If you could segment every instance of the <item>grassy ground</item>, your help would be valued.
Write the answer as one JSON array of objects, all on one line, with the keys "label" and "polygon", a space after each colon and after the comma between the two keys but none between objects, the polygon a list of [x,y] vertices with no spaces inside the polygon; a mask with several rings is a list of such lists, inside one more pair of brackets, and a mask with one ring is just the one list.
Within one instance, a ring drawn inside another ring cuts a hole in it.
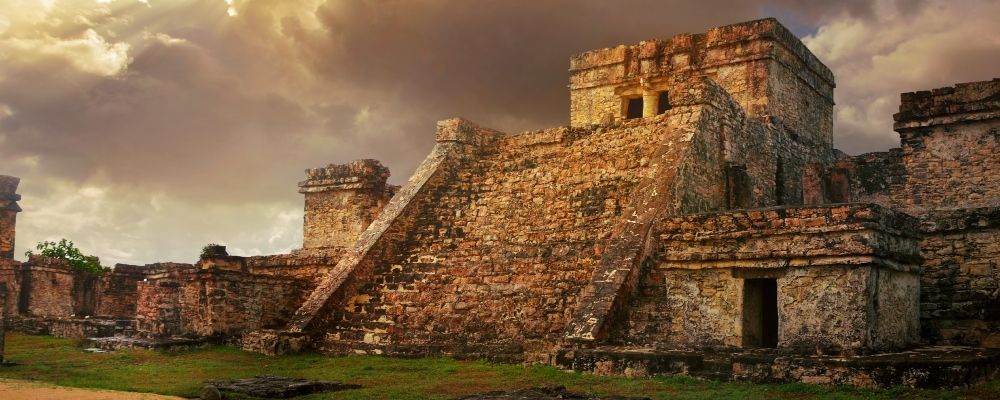
[{"label": "grassy ground", "polygon": [[372,356],[333,357],[310,354],[268,357],[227,347],[215,347],[199,350],[167,353],[139,350],[97,354],[82,352],[82,343],[52,337],[8,334],[6,359],[18,365],[0,368],[0,378],[35,380],[66,386],[147,392],[188,397],[196,397],[204,379],[241,378],[264,374],[342,381],[364,385],[363,389],[308,396],[300,399],[447,399],[460,395],[490,390],[519,388],[561,383],[573,391],[609,395],[648,396],[655,399],[898,399],[923,399],[1000,398],[1000,380],[962,391],[895,389],[878,391],[843,387],[824,387],[801,384],[763,385],[703,381],[682,377],[638,379],[603,377],[567,372],[547,366],[528,367],[436,358],[422,359],[400,359]]}]

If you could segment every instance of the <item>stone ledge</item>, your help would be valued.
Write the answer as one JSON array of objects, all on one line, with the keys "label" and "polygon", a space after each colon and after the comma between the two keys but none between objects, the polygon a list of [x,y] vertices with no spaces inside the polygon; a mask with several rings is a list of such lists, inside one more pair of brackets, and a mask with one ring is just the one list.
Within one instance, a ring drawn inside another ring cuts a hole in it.
[{"label": "stone ledge", "polygon": [[951,210],[934,210],[927,213],[921,217],[921,230],[925,233],[936,233],[980,229],[990,229],[1000,227],[1000,207],[985,207],[983,208],[955,209]]},{"label": "stone ledge", "polygon": [[893,115],[895,130],[914,128],[947,123],[991,119],[1000,117],[1000,77],[989,81],[961,83],[952,86],[917,92],[901,93],[900,111]]}]

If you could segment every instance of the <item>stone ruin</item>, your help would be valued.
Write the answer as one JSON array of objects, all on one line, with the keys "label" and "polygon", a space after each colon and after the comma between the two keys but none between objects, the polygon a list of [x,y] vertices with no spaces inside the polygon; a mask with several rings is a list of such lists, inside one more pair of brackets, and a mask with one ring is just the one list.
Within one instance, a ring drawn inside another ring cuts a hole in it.
[{"label": "stone ruin", "polygon": [[833,148],[833,74],[789,31],[772,18],[584,53],[570,58],[570,126],[507,135],[457,118],[438,123],[435,147],[402,188],[386,185],[389,170],[373,159],[309,170],[299,189],[305,195],[304,247],[289,254],[244,257],[211,251],[194,264],[119,265],[102,276],[83,276],[57,260],[34,256],[24,263],[12,260],[17,178],[0,178],[0,281],[8,284],[7,321],[18,329],[72,337],[127,337],[154,341],[215,339],[267,354],[312,350],[331,354],[440,355],[510,362],[547,363],[584,371],[635,376],[676,373],[752,381],[797,381],[868,386],[957,386],[993,376],[1000,362],[1000,288],[1000,100],[1000,79],[904,94],[894,128],[900,135],[902,148],[850,157]]}]

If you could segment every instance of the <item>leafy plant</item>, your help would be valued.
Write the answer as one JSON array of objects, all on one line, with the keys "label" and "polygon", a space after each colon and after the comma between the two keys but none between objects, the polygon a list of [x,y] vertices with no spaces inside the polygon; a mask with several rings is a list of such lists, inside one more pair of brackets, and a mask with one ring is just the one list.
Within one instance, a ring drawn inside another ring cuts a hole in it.
[{"label": "leafy plant", "polygon": [[224,256],[228,256],[225,246],[214,243],[211,243],[206,245],[202,248],[200,258],[206,258]]},{"label": "leafy plant", "polygon": [[[77,248],[73,242],[63,238],[58,242],[44,241],[37,244],[35,249],[39,251],[39,255],[66,260],[74,269],[81,271],[95,274],[99,274],[110,269],[101,265],[98,257],[84,254]],[[35,254],[34,252],[29,250],[24,254],[29,257]]]}]

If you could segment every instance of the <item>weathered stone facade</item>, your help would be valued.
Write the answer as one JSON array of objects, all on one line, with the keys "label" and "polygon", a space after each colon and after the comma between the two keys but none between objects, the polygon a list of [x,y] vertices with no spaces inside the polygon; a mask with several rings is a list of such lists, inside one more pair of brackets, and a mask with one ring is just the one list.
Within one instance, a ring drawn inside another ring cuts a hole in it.
[{"label": "weathered stone facade", "polygon": [[358,160],[344,165],[330,165],[326,167],[307,170],[308,179],[299,183],[299,192],[305,195],[304,237],[303,242],[303,249],[331,247],[342,248],[350,246],[375,218],[394,193],[395,187],[385,185],[390,171],[375,160]]},{"label": "weathered stone facade", "polygon": [[16,214],[22,210],[17,203],[21,197],[16,192],[20,179],[15,177],[0,175],[0,259],[12,259],[14,254]]},{"label": "weathered stone facade", "polygon": [[[152,339],[216,338],[269,354],[315,349],[334,354],[445,355],[509,361],[547,362],[592,372],[625,374],[696,373],[755,381],[788,380],[865,385],[955,385],[986,377],[1000,366],[1000,358],[984,348],[1000,347],[1000,268],[1000,165],[994,155],[1000,136],[1000,79],[904,95],[896,126],[902,148],[851,157],[832,149],[833,74],[776,20],[766,19],[572,56],[570,65],[570,126],[507,135],[458,118],[439,122],[435,147],[402,188],[387,185],[388,170],[373,159],[309,170],[299,189],[305,196],[304,247],[289,254],[252,257],[228,256],[221,245],[194,264],[121,265],[99,277],[79,276],[53,260],[0,258],[0,278],[18,299],[4,308],[13,315],[53,318],[95,314],[106,322],[49,321],[48,330],[65,335],[129,334]],[[956,352],[946,349],[885,355],[926,344],[978,346]]]}]

